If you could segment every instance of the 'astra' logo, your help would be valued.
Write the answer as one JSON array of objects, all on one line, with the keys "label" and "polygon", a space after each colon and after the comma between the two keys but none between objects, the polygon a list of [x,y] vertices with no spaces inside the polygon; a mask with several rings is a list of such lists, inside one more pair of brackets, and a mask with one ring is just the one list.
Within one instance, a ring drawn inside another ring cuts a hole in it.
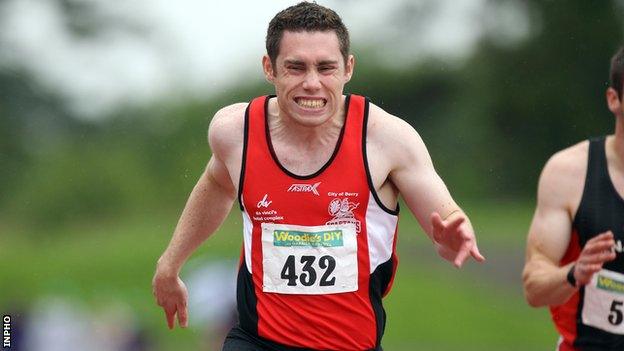
[{"label": "'astra' logo", "polygon": [[310,192],[316,195],[317,196],[319,196],[319,193],[317,189],[321,182],[318,182],[314,184],[292,184],[287,191],[288,192]]}]

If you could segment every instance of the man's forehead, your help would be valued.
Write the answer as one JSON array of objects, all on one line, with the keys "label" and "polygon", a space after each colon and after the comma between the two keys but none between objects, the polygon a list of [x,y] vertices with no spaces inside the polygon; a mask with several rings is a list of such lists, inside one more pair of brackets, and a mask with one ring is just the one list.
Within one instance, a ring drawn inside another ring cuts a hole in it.
[{"label": "man's forehead", "polygon": [[288,45],[314,45],[319,48],[326,47],[334,47],[339,50],[340,49],[340,45],[338,37],[335,31],[331,30],[325,31],[284,31],[280,41],[281,47]]},{"label": "man's forehead", "polygon": [[296,61],[304,61],[308,62],[312,60],[317,63],[323,61],[338,61],[342,56],[339,43],[338,38],[334,31],[302,31],[300,32],[286,31],[283,34],[278,54],[283,60]]}]

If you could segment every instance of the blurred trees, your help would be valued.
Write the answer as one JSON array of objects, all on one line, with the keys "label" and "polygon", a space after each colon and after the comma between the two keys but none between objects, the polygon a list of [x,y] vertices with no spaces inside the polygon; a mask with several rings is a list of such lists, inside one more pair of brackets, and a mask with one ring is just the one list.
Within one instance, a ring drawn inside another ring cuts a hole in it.
[{"label": "blurred trees", "polygon": [[[618,1],[595,3],[578,0],[565,1],[506,0],[488,3],[482,15],[485,26],[497,12],[490,9],[503,4],[525,8],[528,15],[529,36],[515,41],[501,37],[501,23],[486,30],[473,53],[462,64],[450,63],[434,57],[400,69],[392,69],[385,63],[361,60],[347,91],[366,95],[388,111],[409,121],[420,133],[428,146],[436,167],[454,193],[460,196],[478,198],[533,197],[540,169],[551,153],[589,137],[613,132],[613,118],[605,106],[604,93],[608,79],[609,59],[623,40],[624,17]],[[0,218],[48,226],[99,216],[112,218],[133,211],[150,211],[165,207],[179,209],[210,156],[205,134],[210,119],[220,106],[272,92],[271,87],[261,81],[229,90],[209,101],[182,101],[139,108],[125,108],[103,120],[87,122],[76,117],[55,93],[40,86],[27,73],[4,68],[0,70],[0,214]],[[95,31],[91,25],[72,23],[85,39]],[[68,12],[81,10],[68,6]],[[366,57],[365,49],[357,57]]]},{"label": "blurred trees", "polygon": [[556,151],[592,136],[614,132],[614,118],[606,107],[605,92],[608,82],[610,59],[622,41],[624,31],[622,9],[613,2],[603,2],[599,5],[584,1],[535,1],[527,2],[530,7],[531,25],[536,30],[532,37],[517,47],[498,46],[489,37],[485,38],[475,56],[467,66],[473,66],[480,75],[472,79],[485,81],[478,86],[479,92],[469,89],[469,93],[487,94],[488,98],[481,99],[485,123],[491,124],[494,135],[490,136],[490,146],[483,149],[496,173],[494,179],[497,192],[521,195],[536,189],[536,178],[547,157]]},{"label": "blurred trees", "polygon": [[[453,191],[472,197],[525,197],[533,195],[541,168],[552,153],[589,137],[613,132],[614,119],[606,107],[604,94],[608,83],[609,60],[618,47],[623,44],[624,18],[621,3],[616,1],[603,2],[599,5],[581,0],[567,1],[507,1],[489,1],[479,21],[485,25],[497,22],[486,16],[498,13],[491,9],[507,4],[509,9],[524,8],[528,16],[529,36],[518,41],[509,41],[503,36],[505,21],[486,29],[473,55],[459,67],[435,58],[404,71],[396,72],[370,67],[364,74],[360,66],[354,90],[364,92],[392,113],[410,121],[423,136],[437,168]],[[410,12],[410,6],[406,6],[405,12]]]}]

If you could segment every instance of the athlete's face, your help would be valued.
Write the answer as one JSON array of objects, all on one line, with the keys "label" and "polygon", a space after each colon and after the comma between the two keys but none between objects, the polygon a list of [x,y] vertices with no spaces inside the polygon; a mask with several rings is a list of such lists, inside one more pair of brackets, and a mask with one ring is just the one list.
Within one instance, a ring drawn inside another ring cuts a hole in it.
[{"label": "athlete's face", "polygon": [[349,56],[346,63],[341,53],[338,38],[334,31],[295,32],[285,31],[282,37],[278,56],[274,66],[268,56],[263,57],[263,66],[266,78],[275,86],[280,112],[283,117],[292,119],[297,123],[308,126],[317,126],[324,123],[339,113],[343,103],[342,95],[344,86],[350,79],[353,73],[354,61],[353,56]]}]

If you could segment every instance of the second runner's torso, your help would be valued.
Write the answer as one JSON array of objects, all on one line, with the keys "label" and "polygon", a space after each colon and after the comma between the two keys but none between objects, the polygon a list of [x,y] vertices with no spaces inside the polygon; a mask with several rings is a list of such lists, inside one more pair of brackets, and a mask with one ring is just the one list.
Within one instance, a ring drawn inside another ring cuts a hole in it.
[{"label": "second runner's torso", "polygon": [[588,240],[606,231],[612,231],[616,242],[616,259],[605,263],[602,270],[595,274],[590,283],[580,289],[566,304],[551,308],[555,323],[563,337],[560,351],[584,350],[594,350],[607,351],[624,350],[624,257],[622,253],[624,238],[624,201],[614,186],[609,174],[605,148],[605,137],[590,140],[586,179],[581,202],[574,219],[571,243],[561,264],[566,264],[577,259],[580,252]]}]

